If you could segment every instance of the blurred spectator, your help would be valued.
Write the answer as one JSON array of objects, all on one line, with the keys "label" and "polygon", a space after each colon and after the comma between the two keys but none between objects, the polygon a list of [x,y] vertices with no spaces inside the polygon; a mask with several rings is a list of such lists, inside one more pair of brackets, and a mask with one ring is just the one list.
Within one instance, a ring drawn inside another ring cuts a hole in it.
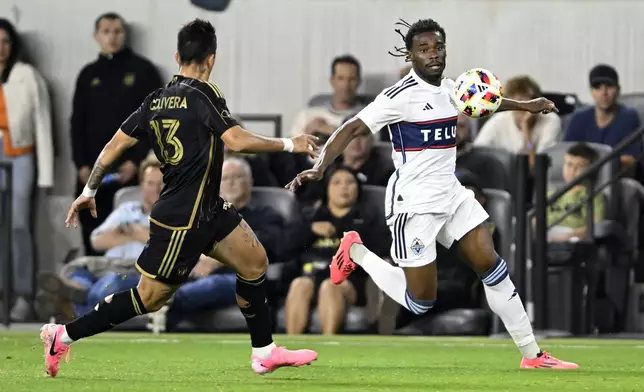
[{"label": "blurred spectator", "polygon": [[472,145],[472,140],[470,132],[470,124],[469,117],[459,112],[457,122],[456,141],[457,155],[457,159],[471,151]]},{"label": "blurred spectator", "polygon": [[[154,65],[144,58],[134,53],[126,44],[126,26],[122,17],[114,13],[107,13],[97,17],[94,36],[100,47],[100,54],[97,60],[85,66],[78,76],[74,95],[71,125],[73,159],[78,171],[77,194],[80,194],[89,177],[91,169],[103,147],[110,139],[123,121],[136,109],[147,95],[162,84],[160,77]],[[79,213],[85,247],[88,254],[95,254],[90,243],[90,234],[105,218],[111,212],[114,194],[121,187],[136,184],[137,167],[151,148],[145,140],[141,140],[135,147],[127,151],[121,159],[113,166],[114,176],[107,176],[96,197],[98,219],[93,219],[87,210]]]},{"label": "blurred spectator", "polygon": [[97,250],[106,251],[104,256],[91,256],[81,257],[65,265],[59,275],[44,273],[39,275],[39,292],[36,305],[40,317],[44,319],[62,314],[68,318],[73,318],[72,307],[76,315],[82,315],[107,296],[136,286],[141,276],[135,268],[136,261],[149,240],[149,214],[154,204],[158,199],[163,187],[163,176],[160,169],[161,163],[152,155],[141,164],[140,175],[141,201],[126,202],[118,206],[91,235],[92,243]]},{"label": "blurred spectator", "polygon": [[304,109],[297,115],[289,136],[293,136],[305,133],[312,134],[330,135],[340,126],[346,117],[359,111],[365,106],[365,102],[360,102],[357,98],[357,90],[361,81],[361,66],[357,59],[349,55],[344,55],[334,59],[331,66],[331,74],[330,83],[333,90],[333,94],[330,102],[328,105],[316,107],[308,107]]},{"label": "blurred spectator", "polygon": [[[280,262],[280,244],[283,240],[284,222],[278,213],[270,207],[254,205],[252,199],[253,178],[249,164],[243,159],[236,157],[230,157],[225,160],[223,165],[220,192],[221,197],[232,204],[242,215],[266,250],[268,258],[273,262]],[[185,284],[177,290],[174,296],[171,311],[177,315],[208,309],[213,309],[235,304],[235,293],[236,277],[234,271],[226,267],[218,261],[203,255],[191,273],[191,277],[197,279]]]},{"label": "blurred spectator", "polygon": [[358,177],[363,185],[371,185],[386,186],[390,177],[393,173],[395,169],[391,157],[385,157],[379,154],[374,148],[374,135],[370,133],[366,133],[353,139],[344,151],[340,159],[343,166],[351,168],[358,173]]},{"label": "blurred spectator", "polygon": [[[0,211],[0,217],[5,214],[12,214],[12,261],[4,260],[12,263],[13,281],[16,298],[11,311],[11,318],[15,321],[24,321],[32,315],[34,259],[32,237],[30,223],[32,216],[32,194],[36,175],[34,160],[37,159],[37,184],[39,188],[50,189],[53,185],[53,165],[54,161],[49,94],[42,76],[31,66],[20,60],[21,43],[17,32],[8,20],[0,18],[0,160],[11,162],[13,169],[11,211]],[[4,171],[0,171],[0,187],[6,187],[6,179]]]},{"label": "blurred spectator", "polygon": [[231,150],[224,144],[224,159],[235,157],[245,160],[250,167],[254,183],[252,185],[262,187],[279,186],[279,185],[275,176],[270,169],[270,158],[266,154],[258,153],[256,154],[238,153]]},{"label": "blurred spectator", "polygon": [[[484,146],[501,148],[513,153],[522,153],[529,154],[532,166],[534,159],[534,155],[555,143],[561,130],[561,121],[556,113],[544,114],[536,114],[520,111],[508,111],[493,114],[482,127],[474,141],[474,146]],[[538,84],[530,76],[519,76],[509,80],[505,85],[505,96],[511,99],[520,100],[530,100],[543,95]]]},{"label": "blurred spectator", "polygon": [[[549,226],[557,221],[570,210],[574,211],[548,231],[548,242],[566,242],[574,238],[581,239],[586,238],[586,217],[587,213],[585,203],[580,206],[578,205],[589,196],[585,185],[577,185],[547,208],[547,225]],[[597,152],[588,145],[581,143],[573,146],[568,150],[564,158],[563,173],[564,180],[569,183],[599,158]],[[595,221],[600,221],[604,219],[605,205],[604,199],[601,193],[594,198],[593,206]],[[549,192],[550,196],[554,191]]]},{"label": "blurred spectator", "polygon": [[[608,65],[601,64],[594,67],[590,72],[589,79],[592,96],[595,102],[595,106],[579,110],[572,117],[563,141],[574,141],[600,143],[614,147],[640,127],[640,120],[636,111],[623,105],[618,102],[620,90],[618,75],[615,69]],[[634,168],[636,159],[643,151],[642,141],[639,139],[623,152],[620,158],[622,166]]]},{"label": "blurred spectator", "polygon": [[290,286],[286,301],[286,328],[288,334],[299,334],[304,332],[309,322],[311,306],[316,303],[323,334],[336,334],[343,323],[347,308],[352,305],[365,306],[365,289],[367,274],[359,267],[346,281],[339,285],[334,285],[330,280],[329,267],[332,257],[336,252],[344,232],[354,230],[359,231],[365,244],[375,253],[381,256],[388,256],[389,252],[388,230],[378,212],[362,207],[361,202],[362,187],[357,173],[346,167],[336,167],[328,174],[326,191],[322,203],[316,211],[308,228],[304,228],[298,232],[298,236],[288,240],[306,252],[301,255],[301,276],[296,278]]}]

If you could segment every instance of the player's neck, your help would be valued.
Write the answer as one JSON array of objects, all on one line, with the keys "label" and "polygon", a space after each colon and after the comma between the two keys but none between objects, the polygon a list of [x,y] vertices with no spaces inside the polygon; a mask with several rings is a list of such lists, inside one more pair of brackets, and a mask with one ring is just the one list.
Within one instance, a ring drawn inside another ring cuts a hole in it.
[{"label": "player's neck", "polygon": [[435,86],[439,87],[441,84],[443,78],[442,74],[436,77],[429,77],[425,76],[418,72],[414,69],[414,73],[415,73],[417,77],[429,84]]},{"label": "player's neck", "polygon": [[189,78],[197,79],[203,81],[208,81],[210,77],[210,71],[206,67],[190,65],[185,65],[180,67],[179,74],[184,77]]}]

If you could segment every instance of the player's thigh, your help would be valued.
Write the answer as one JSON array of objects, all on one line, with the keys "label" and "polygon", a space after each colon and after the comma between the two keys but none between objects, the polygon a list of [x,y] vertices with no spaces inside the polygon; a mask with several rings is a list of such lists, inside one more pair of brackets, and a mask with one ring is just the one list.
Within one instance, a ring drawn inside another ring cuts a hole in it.
[{"label": "player's thigh", "polygon": [[242,219],[232,231],[219,241],[217,241],[208,253],[209,256],[234,268],[240,276],[246,279],[255,279],[262,275],[266,271],[268,264],[268,259],[264,248],[257,238],[250,226]]},{"label": "player's thigh", "polygon": [[188,279],[190,273],[198,261],[201,254],[211,240],[212,234],[212,228],[206,223],[197,225],[193,228],[187,229],[175,229],[167,227],[163,227],[151,222],[150,229],[150,239],[137,261],[136,267],[143,276],[149,279],[158,281],[169,286],[179,286]]},{"label": "player's thigh", "polygon": [[458,206],[446,224],[443,230],[439,235],[438,239],[440,243],[449,248],[454,241],[459,241],[459,248],[465,257],[479,273],[485,272],[496,263],[497,255],[495,251],[491,233],[487,221],[489,216],[480,203],[476,200],[472,191],[464,189],[464,199]]},{"label": "player's thigh", "polygon": [[429,214],[399,214],[388,222],[393,238],[391,250],[391,255],[394,262],[404,270],[407,283],[407,288],[414,297],[423,300],[433,300],[436,296],[437,279],[436,274],[436,237],[446,222],[447,215]]}]

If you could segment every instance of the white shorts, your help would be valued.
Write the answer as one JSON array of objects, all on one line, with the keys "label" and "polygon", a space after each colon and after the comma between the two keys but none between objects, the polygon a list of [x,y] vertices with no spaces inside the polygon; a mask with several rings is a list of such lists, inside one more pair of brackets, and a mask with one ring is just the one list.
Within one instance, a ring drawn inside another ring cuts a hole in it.
[{"label": "white shorts", "polygon": [[466,188],[461,189],[462,194],[457,196],[453,207],[449,213],[442,214],[424,213],[403,213],[392,216],[387,222],[391,231],[393,240],[391,250],[392,259],[401,267],[420,267],[434,262],[436,258],[436,241],[447,248],[451,247],[453,242],[459,240],[470,231],[488,219],[488,214],[475,198],[474,193]]}]

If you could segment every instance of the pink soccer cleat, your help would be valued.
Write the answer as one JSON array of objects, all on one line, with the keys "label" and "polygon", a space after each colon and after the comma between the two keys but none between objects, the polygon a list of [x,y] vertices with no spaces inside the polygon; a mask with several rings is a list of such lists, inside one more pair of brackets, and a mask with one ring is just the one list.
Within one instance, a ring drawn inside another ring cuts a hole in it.
[{"label": "pink soccer cleat", "polygon": [[543,351],[541,356],[534,359],[523,358],[520,365],[520,369],[535,369],[539,368],[548,369],[575,369],[579,368],[579,365],[574,363],[560,360],[550,355],[550,353]]},{"label": "pink soccer cleat", "polygon": [[59,364],[64,354],[66,354],[66,362],[69,362],[69,355],[70,345],[65,345],[60,341],[60,337],[64,332],[64,326],[59,324],[45,324],[40,330],[40,337],[44,345],[45,363],[46,373],[52,377],[56,377],[59,370]]},{"label": "pink soccer cleat", "polygon": [[350,257],[350,249],[353,244],[362,244],[362,241],[358,233],[354,231],[349,231],[344,234],[337,252],[336,253],[333,258],[330,267],[330,275],[332,283],[338,285],[345,281],[351,273],[355,270],[356,266],[355,262],[352,261]]},{"label": "pink soccer cleat", "polygon": [[268,358],[263,358],[253,355],[251,357],[251,364],[252,368],[256,373],[261,375],[272,372],[277,369],[284,366],[297,367],[310,364],[317,359],[318,355],[315,351],[303,349],[301,350],[288,350],[283,347],[275,347]]}]

